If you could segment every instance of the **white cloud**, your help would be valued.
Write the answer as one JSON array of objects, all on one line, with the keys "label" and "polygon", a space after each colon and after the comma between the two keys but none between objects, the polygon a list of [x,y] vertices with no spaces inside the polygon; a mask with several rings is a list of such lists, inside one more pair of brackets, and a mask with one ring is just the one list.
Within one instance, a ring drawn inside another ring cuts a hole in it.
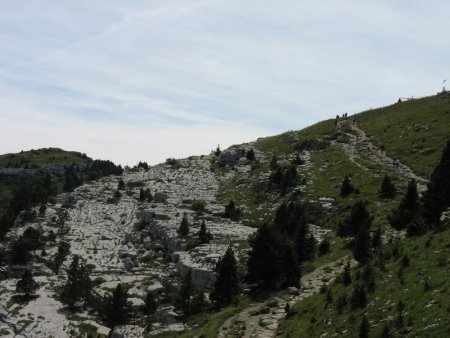
[{"label": "white cloud", "polygon": [[56,1],[40,1],[0,2],[0,46],[8,46],[0,54],[0,91],[1,153],[50,145],[82,151],[95,156],[131,163],[146,159],[140,151],[144,149],[148,161],[160,161],[165,158],[208,151],[218,143],[225,145],[291,129],[298,129],[319,120],[344,112],[353,112],[394,102],[399,96],[426,95],[437,91],[443,78],[449,77],[450,45],[442,36],[448,36],[447,14],[450,6],[446,1],[435,1],[432,6],[421,1],[395,2],[326,1],[319,3],[304,1],[207,1],[107,1],[63,3]]}]

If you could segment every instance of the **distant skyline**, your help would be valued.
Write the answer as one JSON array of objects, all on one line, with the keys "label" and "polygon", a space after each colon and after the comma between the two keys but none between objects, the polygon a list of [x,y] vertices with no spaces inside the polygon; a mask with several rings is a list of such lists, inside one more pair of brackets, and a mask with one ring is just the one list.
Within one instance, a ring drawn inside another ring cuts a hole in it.
[{"label": "distant skyline", "polygon": [[222,148],[291,130],[296,130],[346,112],[350,114],[396,102],[399,97],[428,96],[442,90],[443,80],[450,78],[450,30],[448,22],[450,1],[356,1],[336,0],[317,3],[309,1],[255,1],[211,0],[169,1],[84,1],[64,2],[53,0],[0,1],[0,154],[51,146],[83,152],[94,158],[109,159],[124,165],[133,165],[140,161],[156,164],[170,157],[177,158],[208,153],[219,144]]}]

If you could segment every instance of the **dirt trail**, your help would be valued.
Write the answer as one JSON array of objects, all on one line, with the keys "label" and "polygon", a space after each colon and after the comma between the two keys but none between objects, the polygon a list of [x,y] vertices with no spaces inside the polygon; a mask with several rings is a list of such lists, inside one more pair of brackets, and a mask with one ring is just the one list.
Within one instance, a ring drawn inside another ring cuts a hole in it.
[{"label": "dirt trail", "polygon": [[[296,303],[318,292],[322,286],[331,282],[338,274],[342,272],[346,261],[349,261],[350,257],[345,257],[333,262],[325,265],[303,276],[301,280],[301,288],[296,292],[287,293],[279,297],[274,297],[263,302],[253,304],[241,312],[231,317],[221,326],[218,337],[223,338],[232,338],[236,337],[253,338],[272,338],[276,336],[279,321],[286,316],[285,307],[287,302],[291,307]],[[396,172],[407,178],[416,180],[419,193],[423,193],[427,187],[428,180],[415,174],[407,165],[400,164],[398,168],[393,168],[393,159],[378,147],[373,144],[362,129],[347,120],[343,120],[338,123],[337,127],[345,136],[342,142],[334,141],[333,144],[340,145],[344,150],[348,158],[359,167],[368,172],[372,170],[364,165],[364,161],[368,161]],[[345,132],[343,127],[350,127],[352,132]],[[355,266],[357,261],[352,260],[350,265]]]},{"label": "dirt trail", "polygon": [[[347,141],[345,142],[334,142],[342,146],[346,154],[351,161],[363,169],[369,171],[371,170],[363,165],[361,159],[362,159],[361,154],[363,154],[367,159],[376,164],[383,166],[399,173],[409,179],[414,179],[417,183],[417,187],[420,194],[426,191],[428,180],[415,174],[407,165],[401,163],[397,169],[393,166],[394,159],[390,157],[378,147],[374,145],[366,135],[365,132],[356,125],[347,120],[339,122],[337,128],[346,135]],[[344,125],[350,127],[354,133],[348,133],[343,130]]]},{"label": "dirt trail", "polygon": [[348,257],[344,257],[336,261],[324,265],[305,275],[301,279],[301,287],[298,291],[296,288],[290,288],[287,293],[279,297],[273,297],[263,302],[253,304],[241,312],[231,317],[221,326],[218,337],[223,338],[241,337],[250,338],[270,338],[275,337],[278,327],[278,322],[286,316],[285,307],[286,303],[292,306],[299,301],[306,298],[319,291],[322,286],[327,284],[334,280],[336,276],[342,272],[347,261],[353,266],[357,265],[356,261],[352,260]]}]

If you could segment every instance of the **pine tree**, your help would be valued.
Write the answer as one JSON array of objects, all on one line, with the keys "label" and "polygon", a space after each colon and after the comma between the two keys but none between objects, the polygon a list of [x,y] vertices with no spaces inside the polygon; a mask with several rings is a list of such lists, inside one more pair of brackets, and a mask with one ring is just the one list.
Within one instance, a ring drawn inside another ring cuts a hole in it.
[{"label": "pine tree", "polygon": [[217,274],[217,278],[214,284],[214,287],[210,295],[210,299],[214,302],[217,308],[220,308],[227,305],[231,303],[236,296],[238,295],[239,291],[239,278],[237,270],[237,263],[232,249],[229,246],[225,254],[222,258],[217,264],[216,269]]},{"label": "pine tree", "polygon": [[77,301],[81,298],[82,292],[81,286],[79,282],[79,256],[75,255],[69,267],[67,274],[67,281],[65,286],[62,292],[61,297],[62,301],[67,304],[70,308],[74,308]]},{"label": "pine tree", "polygon": [[235,202],[232,200],[231,199],[229,203],[226,207],[225,205],[224,217],[228,218],[231,220],[235,221],[239,220],[241,212],[241,209],[235,206]]},{"label": "pine tree", "polygon": [[198,235],[200,243],[205,244],[205,243],[209,243],[212,238],[212,236],[210,232],[206,230],[206,225],[204,221],[202,221],[199,233]]},{"label": "pine tree", "polygon": [[388,324],[385,324],[383,331],[380,337],[381,338],[390,338],[392,337]]},{"label": "pine tree", "polygon": [[246,159],[250,161],[254,161],[255,159],[255,153],[253,149],[249,149],[251,150],[247,151],[246,155]]},{"label": "pine tree", "polygon": [[193,293],[193,294],[190,305],[190,313],[192,314],[196,314],[201,312],[205,310],[205,308],[207,305],[207,301],[206,299],[204,290],[200,289],[195,289]]},{"label": "pine tree", "polygon": [[364,308],[367,304],[367,297],[366,292],[364,286],[359,283],[356,283],[354,287],[352,294],[351,293],[350,303],[353,309],[360,308]]},{"label": "pine tree", "polygon": [[69,267],[67,274],[67,280],[65,285],[61,293],[61,298],[62,302],[68,305],[72,310],[75,309],[76,305],[80,300],[84,299],[85,303],[88,302],[91,296],[92,283],[89,277],[89,271],[85,265],[79,261],[79,256],[75,255]]},{"label": "pine tree", "polygon": [[366,207],[366,203],[362,201],[357,201],[352,207],[351,212],[349,217],[348,217],[342,222],[338,226],[338,235],[343,236],[356,236],[360,229],[360,227],[364,224],[368,230],[372,223],[373,219]]},{"label": "pine tree", "polygon": [[344,269],[342,277],[342,284],[345,286],[347,286],[351,284],[352,280],[351,278],[350,265],[351,264],[347,263],[344,268]]},{"label": "pine tree", "polygon": [[124,324],[127,322],[131,314],[131,304],[127,301],[128,295],[128,290],[119,283],[113,292],[112,296],[105,296],[104,301],[104,313],[105,319],[108,324],[112,326]]},{"label": "pine tree", "polygon": [[324,238],[319,244],[318,248],[318,252],[319,256],[321,256],[329,252],[330,250],[331,245],[329,240],[327,239],[329,238]]},{"label": "pine tree", "polygon": [[298,262],[301,263],[313,259],[315,255],[316,247],[316,241],[312,234],[309,233],[309,226],[305,223],[298,227],[295,236],[294,241]]},{"label": "pine tree", "polygon": [[219,145],[218,145],[214,152],[215,157],[216,156],[219,156],[221,154],[221,150]]},{"label": "pine tree", "polygon": [[189,223],[186,214],[183,214],[183,216],[182,220],[178,229],[178,232],[179,236],[184,237],[186,237],[189,233]]},{"label": "pine tree", "polygon": [[416,183],[414,179],[411,179],[408,185],[407,191],[405,195],[401,201],[398,207],[392,211],[392,214],[388,218],[389,222],[394,228],[398,229],[402,229],[406,227],[414,218],[418,210],[419,206],[419,200],[417,191],[417,187]]},{"label": "pine tree", "polygon": [[389,175],[386,174],[383,179],[381,186],[381,192],[380,194],[382,198],[391,198],[395,197],[396,193],[396,189],[389,176]]},{"label": "pine tree", "polygon": [[16,283],[16,292],[21,293],[23,293],[27,298],[35,292],[38,288],[39,287],[37,283],[33,278],[31,271],[27,269],[24,272],[21,279]]},{"label": "pine tree", "polygon": [[352,193],[353,193],[355,189],[354,188],[350,181],[350,177],[349,176],[345,176],[342,182],[340,193],[342,197],[346,197]]},{"label": "pine tree", "polygon": [[192,273],[191,269],[188,269],[188,270],[182,279],[179,291],[179,300],[180,306],[183,311],[185,315],[189,315],[190,311],[190,302],[193,291],[192,278]]},{"label": "pine tree", "polygon": [[421,235],[427,232],[427,231],[429,227],[427,223],[425,221],[420,214],[416,214],[416,215],[413,219],[407,226],[407,235],[410,236],[414,236]]},{"label": "pine tree", "polygon": [[369,329],[370,329],[368,320],[366,316],[364,314],[359,330],[359,338],[368,338],[369,336]]},{"label": "pine tree", "polygon": [[247,263],[248,271],[247,280],[253,283],[262,283],[262,287],[269,289],[292,286],[298,286],[298,282],[293,276],[299,274],[297,257],[293,251],[291,244],[286,237],[281,234],[275,227],[264,223],[258,230],[255,237],[250,240],[251,250],[249,254],[249,258]]},{"label": "pine tree", "polygon": [[378,226],[376,231],[375,232],[372,237],[372,247],[375,249],[380,247],[382,243],[381,240],[381,228],[382,227]]},{"label": "pine tree", "polygon": [[301,274],[300,265],[297,256],[293,247],[287,240],[283,247],[284,252],[281,257],[283,276],[284,274],[284,280],[279,284],[282,288],[291,286],[298,287],[300,282]]},{"label": "pine tree", "polygon": [[365,263],[370,257],[370,252],[371,246],[369,233],[367,229],[365,224],[363,224],[360,229],[355,239],[355,240],[353,251],[354,259],[361,263]]},{"label": "pine tree", "polygon": [[440,162],[433,171],[428,187],[423,199],[423,216],[426,222],[430,225],[435,225],[439,224],[441,214],[446,208],[450,206],[450,182],[449,178],[450,168],[450,139],[442,153],[442,156]]},{"label": "pine tree", "polygon": [[152,293],[147,293],[145,300],[145,304],[143,308],[144,312],[147,314],[153,314],[155,311],[157,307],[157,304],[155,299]]},{"label": "pine tree", "polygon": [[60,267],[64,261],[66,256],[69,254],[70,250],[70,244],[64,241],[60,241],[58,245],[57,253],[56,254],[53,262],[52,269],[55,274],[58,274],[59,272]]}]

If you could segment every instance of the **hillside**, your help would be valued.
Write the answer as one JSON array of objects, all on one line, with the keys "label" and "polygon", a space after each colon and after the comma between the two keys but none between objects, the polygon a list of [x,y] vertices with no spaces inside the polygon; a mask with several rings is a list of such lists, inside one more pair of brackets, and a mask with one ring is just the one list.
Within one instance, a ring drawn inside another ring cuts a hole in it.
[{"label": "hillside", "polygon": [[[290,314],[280,325],[279,332],[281,337],[293,337],[333,335],[349,337],[358,337],[361,322],[364,314],[369,322],[369,337],[381,337],[387,326],[390,336],[410,335],[416,337],[447,337],[450,333],[448,318],[450,290],[449,267],[450,230],[417,238],[409,238],[385,247],[382,258],[378,258],[371,266],[372,272],[367,278],[367,268],[356,268],[351,275],[352,282],[348,285],[343,285],[342,278],[327,288],[294,306]],[[352,305],[352,296],[357,284],[372,283],[363,306]]]},{"label": "hillside", "polygon": [[43,149],[25,151],[15,154],[8,154],[0,155],[0,214],[2,214],[8,206],[13,197],[13,192],[23,186],[34,186],[41,183],[44,179],[46,174],[52,174],[54,179],[55,193],[60,193],[64,184],[63,169],[73,164],[81,166],[85,166],[93,161],[84,154],[74,152],[70,152],[55,148],[47,148]]},{"label": "hillside", "polygon": [[[448,314],[448,249],[450,244],[448,230],[405,239],[405,230],[392,228],[386,218],[402,200],[411,179],[416,181],[419,194],[426,192],[429,175],[439,161],[446,141],[450,139],[450,97],[440,95],[396,104],[347,117],[324,121],[300,131],[294,131],[213,152],[208,155],[177,160],[149,167],[143,164],[126,170],[122,173],[84,181],[82,185],[62,195],[63,180],[53,198],[30,207],[35,211],[34,219],[20,218],[19,226],[10,230],[1,246],[0,334],[36,336],[107,336],[111,331],[119,337],[155,336],[160,337],[240,337],[274,337],[278,332],[286,337],[331,335],[354,336],[365,312],[371,325],[370,336],[378,336],[387,317],[392,333],[408,329],[416,336],[425,332],[438,336],[448,332],[449,326],[444,319]],[[285,232],[279,239],[281,248],[295,247],[296,256],[305,255],[299,263],[301,267],[301,286],[263,288],[256,282],[248,279],[254,242],[261,230],[274,224]],[[337,311],[337,301],[346,292],[348,297],[358,278],[362,284],[367,273],[352,257],[354,237],[344,233],[345,225],[360,200],[371,216],[368,228],[370,238],[380,235],[384,264],[377,258],[371,262],[374,288],[367,296],[367,307],[352,308],[345,304]],[[84,155],[53,150],[41,150],[0,156],[1,167],[34,169],[71,163],[93,169],[93,164]],[[231,302],[219,306],[203,296],[213,291],[220,274],[218,268],[229,246],[235,255],[242,294]],[[112,295],[120,286],[125,288],[131,313],[122,325],[113,326],[107,308]],[[81,275],[89,275],[83,282],[91,292],[88,298],[79,297],[76,303],[67,302],[66,291],[74,264],[74,255],[79,255]],[[16,287],[26,268],[30,269],[39,287],[31,298],[20,295]],[[388,197],[380,195],[382,181],[387,174],[395,186],[396,194]],[[352,269],[352,284],[345,287],[338,281],[348,261]],[[403,324],[393,327],[399,299],[404,303]],[[293,309],[286,320],[286,302]],[[398,167],[392,166],[393,158],[401,158]],[[305,238],[311,242],[298,242],[302,231]],[[430,277],[426,291],[423,286],[425,278]],[[344,180],[351,189],[343,191]],[[310,245],[302,252],[302,245]]]}]

